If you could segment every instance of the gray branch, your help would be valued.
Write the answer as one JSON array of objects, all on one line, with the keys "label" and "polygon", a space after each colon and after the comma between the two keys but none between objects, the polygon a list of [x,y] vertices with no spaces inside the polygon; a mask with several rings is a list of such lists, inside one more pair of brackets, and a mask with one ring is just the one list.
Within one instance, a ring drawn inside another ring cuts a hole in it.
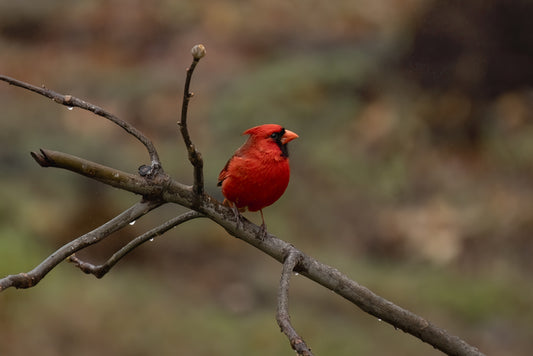
[{"label": "gray branch", "polygon": [[[101,277],[129,252],[147,240],[163,233],[171,228],[191,219],[204,216],[221,226],[231,235],[255,247],[283,264],[283,268],[279,288],[277,320],[282,330],[288,337],[292,347],[302,355],[311,355],[310,349],[292,327],[288,310],[288,292],[291,273],[296,271],[353,303],[364,311],[416,337],[449,355],[483,355],[480,351],[459,338],[436,326],[419,316],[394,304],[370,291],[331,266],[324,264],[300,251],[292,245],[264,231],[243,217],[238,225],[232,210],[204,192],[203,183],[203,162],[200,154],[190,139],[186,122],[188,103],[193,94],[188,91],[193,70],[198,62],[205,54],[205,48],[199,45],[193,48],[193,62],[187,73],[181,119],[179,125],[194,171],[194,184],[190,186],[177,182],[163,172],[157,153],[151,141],[132,126],[100,108],[70,95],[64,95],[0,75],[1,80],[50,98],[62,105],[79,107],[111,120],[145,145],[151,158],[151,166],[140,170],[139,174],[128,173],[74,156],[59,152],[41,149],[38,153],[32,151],[32,156],[41,166],[66,169],[99,181],[105,184],[143,196],[143,200],[96,229],[64,245],[29,272],[10,275],[0,279],[0,292],[10,287],[27,288],[34,286],[59,263],[68,258],[83,271]],[[96,266],[78,259],[74,253],[101,240],[164,203],[175,203],[192,210],[161,225],[136,238],[119,250],[104,265]]]},{"label": "gray branch", "polygon": [[194,94],[190,90],[190,84],[192,77],[192,75],[200,59],[205,56],[205,47],[201,44],[193,47],[191,51],[193,58],[191,65],[186,72],[186,79],[184,89],[181,116],[180,120],[178,123],[179,128],[187,150],[189,160],[193,166],[193,175],[194,177],[193,190],[196,196],[200,196],[204,193],[203,160],[201,154],[196,148],[192,141],[188,130],[187,121],[188,107],[190,100]]},{"label": "gray branch", "polygon": [[106,118],[123,129],[142,143],[146,148],[150,157],[151,163],[151,167],[156,171],[161,169],[161,163],[158,154],[152,141],[132,125],[112,114],[100,107],[70,95],[64,95],[48,89],[44,86],[38,87],[4,75],[0,75],[0,80],[27,90],[29,90],[51,99],[55,102],[71,108],[76,107],[89,111],[99,116]]},{"label": "gray branch", "polygon": [[159,236],[171,229],[183,223],[196,218],[203,217],[203,215],[195,211],[189,211],[169,220],[163,224],[144,233],[131,241],[114,254],[104,263],[100,265],[95,265],[81,260],[73,253],[69,258],[69,262],[71,262],[86,274],[93,274],[96,278],[101,278],[108,273],[111,268],[130,252],[142,244]]},{"label": "gray branch", "polygon": [[313,356],[313,355],[310,349],[292,326],[289,311],[289,285],[291,276],[301,256],[296,249],[291,249],[284,262],[280,282],[278,293],[278,304],[276,316],[276,319],[281,330],[288,338],[292,348],[296,351],[299,356]]},{"label": "gray branch", "polygon": [[66,244],[57,250],[31,271],[14,275],[8,275],[0,280],[0,292],[10,287],[21,288],[29,288],[34,286],[40,281],[55,267],[75,252],[98,242],[144,215],[162,204],[160,202],[150,201],[141,201],[99,227],[88,233],[83,235],[72,241]]}]

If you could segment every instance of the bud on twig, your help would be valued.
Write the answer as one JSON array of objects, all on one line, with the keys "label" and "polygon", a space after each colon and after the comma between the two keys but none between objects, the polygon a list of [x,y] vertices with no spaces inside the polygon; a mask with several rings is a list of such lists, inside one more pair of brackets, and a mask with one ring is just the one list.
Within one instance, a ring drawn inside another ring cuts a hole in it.
[{"label": "bud on twig", "polygon": [[198,60],[204,57],[206,53],[206,49],[204,45],[200,44],[198,44],[193,47],[191,51],[192,55],[195,60]]}]

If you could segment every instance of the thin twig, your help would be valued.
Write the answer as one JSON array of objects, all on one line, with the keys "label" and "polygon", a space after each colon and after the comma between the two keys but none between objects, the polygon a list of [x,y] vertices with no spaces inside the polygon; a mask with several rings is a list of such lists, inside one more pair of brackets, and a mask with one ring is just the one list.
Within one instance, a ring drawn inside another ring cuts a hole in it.
[{"label": "thin twig", "polygon": [[55,102],[66,106],[70,108],[77,107],[91,112],[99,116],[104,117],[120,127],[140,141],[147,149],[151,161],[152,175],[161,170],[161,163],[157,152],[151,140],[133,126],[114,115],[95,105],[70,95],[64,95],[43,87],[38,87],[4,75],[0,75],[0,80],[4,81],[12,85],[20,87],[34,92],[49,98]]},{"label": "thin twig", "polygon": [[74,254],[69,257],[69,262],[71,262],[82,271],[87,274],[92,274],[98,278],[102,278],[117,263],[125,256],[139,246],[147,241],[152,240],[180,224],[196,218],[203,217],[203,214],[193,211],[189,211],[170,220],[159,226],[148,231],[132,240],[115,253],[104,263],[100,265],[95,265],[81,260]]},{"label": "thin twig", "polygon": [[34,286],[45,277],[47,273],[72,254],[88,246],[95,244],[111,234],[119,230],[131,222],[139,218],[160,205],[162,203],[146,201],[142,201],[137,203],[120,214],[94,230],[62,246],[31,271],[26,273],[21,273],[14,275],[10,275],[0,279],[0,291],[4,290],[10,287],[21,288],[29,288]]},{"label": "thin twig", "polygon": [[200,152],[196,148],[191,139],[188,131],[187,122],[188,103],[194,94],[190,92],[190,84],[193,73],[199,61],[205,54],[205,47],[201,44],[193,47],[191,51],[193,58],[193,62],[186,72],[186,76],[180,121],[178,123],[188,154],[189,160],[193,166],[194,171],[193,176],[193,192],[199,196],[203,195],[204,191],[203,164],[203,160]]},{"label": "thin twig", "polygon": [[276,317],[277,322],[281,330],[288,338],[292,348],[296,351],[298,355],[305,356],[311,356],[313,355],[310,348],[306,344],[293,327],[291,323],[289,311],[289,289],[290,279],[295,267],[298,263],[301,256],[298,250],[292,248],[284,261],[282,271],[278,293],[278,301]]}]

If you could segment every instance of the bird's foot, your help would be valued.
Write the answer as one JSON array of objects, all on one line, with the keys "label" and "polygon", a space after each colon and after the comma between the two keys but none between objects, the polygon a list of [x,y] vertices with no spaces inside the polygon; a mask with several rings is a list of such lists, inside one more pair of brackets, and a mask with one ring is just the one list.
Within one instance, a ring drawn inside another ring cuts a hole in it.
[{"label": "bird's foot", "polygon": [[265,240],[265,239],[267,236],[267,231],[266,226],[262,209],[259,210],[261,215],[262,223],[260,226],[260,231],[258,237],[261,240]]},{"label": "bird's foot", "polygon": [[243,217],[240,212],[236,205],[232,204],[231,207],[231,208],[234,213],[236,221],[236,228],[238,229],[242,229],[244,225],[243,222]]},{"label": "bird's foot", "polygon": [[263,222],[260,226],[260,230],[258,236],[259,239],[261,240],[265,240],[268,234],[266,226],[267,225]]}]

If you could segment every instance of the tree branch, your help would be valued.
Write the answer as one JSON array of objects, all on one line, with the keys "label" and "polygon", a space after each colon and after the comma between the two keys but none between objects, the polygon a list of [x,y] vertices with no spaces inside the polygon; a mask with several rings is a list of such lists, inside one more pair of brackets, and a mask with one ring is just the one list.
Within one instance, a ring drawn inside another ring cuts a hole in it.
[{"label": "tree branch", "polygon": [[149,173],[153,174],[162,169],[161,163],[157,152],[152,142],[142,133],[130,124],[120,119],[116,116],[95,105],[70,95],[64,95],[48,89],[43,86],[39,87],[32,85],[4,75],[0,75],[0,80],[4,81],[12,85],[20,87],[34,92],[51,99],[55,102],[66,106],[70,108],[77,107],[92,112],[97,115],[106,118],[120,127],[140,141],[146,148],[150,158],[152,171]]},{"label": "tree branch", "polygon": [[82,271],[87,274],[92,274],[98,278],[102,278],[118,262],[129,253],[142,244],[159,236],[171,229],[183,223],[196,218],[203,217],[203,215],[195,211],[189,211],[172,219],[157,227],[152,229],[145,233],[135,238],[110,257],[104,264],[96,265],[80,260],[74,253],[69,258],[69,262],[71,262]]},{"label": "tree branch", "polygon": [[246,219],[242,220],[242,224],[238,229],[234,221],[234,215],[231,209],[207,197],[200,209],[206,216],[226,229],[229,234],[244,241],[283,263],[288,251],[293,251],[301,257],[294,270],[302,275],[336,293],[354,304],[364,311],[389,324],[394,327],[412,335],[440,350],[450,355],[484,355],[479,350],[458,337],[450,334],[445,330],[437,327],[421,317],[390,302],[357,283],[333,267],[320,262],[312,257],[307,255],[290,244],[269,233],[262,239],[257,238],[261,228]]},{"label": "tree branch", "polygon": [[191,139],[188,131],[187,122],[188,105],[190,100],[194,94],[190,92],[190,84],[193,73],[200,59],[205,56],[206,51],[204,46],[200,44],[193,47],[191,51],[193,58],[193,62],[186,72],[186,79],[184,89],[181,114],[181,118],[178,124],[182,136],[188,153],[189,160],[193,166],[193,175],[194,179],[193,186],[193,192],[198,196],[203,195],[204,191],[203,164],[203,160],[200,152],[196,148]]},{"label": "tree branch", "polygon": [[[32,156],[41,166],[67,169],[117,188],[143,195],[144,199],[105,224],[61,247],[30,272],[0,278],[0,292],[10,287],[27,288],[34,286],[55,266],[73,253],[102,239],[164,203],[175,203],[196,211],[182,215],[134,239],[111,257],[96,275],[111,267],[126,254],[146,240],[166,231],[175,223],[203,215],[224,228],[229,234],[246,242],[284,264],[280,282],[277,318],[281,328],[288,336],[292,346],[299,352],[311,352],[291,326],[288,311],[288,293],[290,274],[296,271],[348,300],[366,312],[410,334],[450,355],[483,355],[481,352],[458,337],[452,335],[414,314],[375,294],[335,269],[305,254],[290,244],[268,233],[260,239],[261,228],[245,219],[237,226],[235,222],[235,216],[231,209],[223,205],[203,191],[202,157],[192,143],[188,133],[186,121],[188,102],[192,95],[189,90],[192,73],[198,61],[206,52],[201,45],[193,47],[193,62],[187,73],[180,127],[194,170],[194,186],[190,187],[175,181],[158,169],[151,173],[142,168],[141,175],[130,174],[73,156],[54,151],[42,150],[38,153],[33,152]],[[51,98],[63,105],[80,107],[110,119],[143,142],[147,148],[152,160],[152,169],[161,167],[156,152],[149,140],[116,117],[91,104],[69,96],[64,96],[43,88],[39,88],[1,75],[1,80]],[[72,261],[86,272],[98,268],[73,257]]]},{"label": "tree branch", "polygon": [[449,355],[484,355],[478,349],[470,345],[458,337],[450,334],[446,330],[441,329],[419,316],[398,306],[374,293],[346,276],[333,267],[323,264],[311,257],[305,255],[298,266],[301,274],[313,280],[355,304],[364,311],[393,326],[416,337]]},{"label": "tree branch", "polygon": [[99,227],[88,233],[66,244],[57,250],[31,271],[26,273],[21,273],[14,275],[10,275],[0,279],[0,292],[10,287],[21,288],[29,288],[34,286],[45,277],[47,273],[73,253],[100,241],[114,232],[119,230],[131,222],[136,220],[150,211],[162,204],[158,202],[148,201],[141,201]]},{"label": "tree branch", "polygon": [[295,267],[299,261],[301,256],[296,249],[291,249],[284,262],[280,282],[278,293],[278,303],[276,317],[277,322],[281,330],[288,338],[292,348],[296,351],[298,355],[305,356],[311,356],[313,355],[310,348],[306,344],[293,327],[290,320],[289,307],[289,289],[290,279]]},{"label": "tree branch", "polygon": [[164,173],[159,174],[151,179],[138,175],[128,173],[84,159],[64,153],[56,151],[42,149],[38,152],[31,152],[31,155],[37,163],[43,167],[54,167],[68,170],[90,178],[111,186],[117,188],[141,195],[149,199],[154,200],[158,199],[165,200],[161,195],[166,194],[167,201],[179,204],[190,204],[193,200],[191,188],[174,180]]}]

